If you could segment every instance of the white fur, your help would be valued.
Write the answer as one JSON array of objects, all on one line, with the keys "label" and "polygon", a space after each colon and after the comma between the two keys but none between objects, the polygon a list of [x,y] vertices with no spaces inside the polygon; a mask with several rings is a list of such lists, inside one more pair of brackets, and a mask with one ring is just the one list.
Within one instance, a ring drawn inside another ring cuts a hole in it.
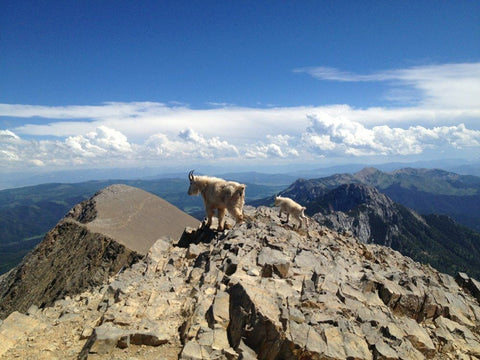
[{"label": "white fur", "polygon": [[227,210],[236,219],[236,223],[243,223],[243,209],[245,198],[245,191],[246,185],[237,182],[224,180],[219,178],[206,176],[194,176],[192,170],[189,174],[190,186],[188,192],[189,195],[196,195],[201,194],[203,199],[207,218],[207,226],[210,227],[212,223],[212,218],[216,208],[218,213],[218,230],[222,231],[224,227],[224,217]]},{"label": "white fur", "polygon": [[275,199],[275,206],[280,206],[279,215],[280,219],[284,211],[287,215],[287,221],[288,223],[290,215],[299,221],[299,227],[301,227],[304,220],[308,227],[308,218],[305,216],[304,211],[306,208],[297,203],[291,199],[286,197],[276,196]]}]

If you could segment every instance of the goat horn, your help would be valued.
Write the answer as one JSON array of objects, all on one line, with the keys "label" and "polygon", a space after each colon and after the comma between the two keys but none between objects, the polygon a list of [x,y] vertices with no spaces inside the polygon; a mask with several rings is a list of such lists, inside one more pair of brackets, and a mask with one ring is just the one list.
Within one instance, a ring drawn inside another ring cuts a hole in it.
[{"label": "goat horn", "polygon": [[188,175],[190,180],[193,180],[193,174],[194,170],[191,170]]}]

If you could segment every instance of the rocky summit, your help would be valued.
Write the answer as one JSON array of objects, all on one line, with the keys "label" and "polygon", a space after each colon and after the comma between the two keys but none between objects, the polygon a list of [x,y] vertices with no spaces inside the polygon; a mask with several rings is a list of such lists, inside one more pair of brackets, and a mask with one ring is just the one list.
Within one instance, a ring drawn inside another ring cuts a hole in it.
[{"label": "rocky summit", "polygon": [[30,253],[23,260],[18,266],[0,277],[0,320],[14,311],[24,312],[32,305],[43,307],[52,305],[55,300],[79,293],[92,287],[104,284],[111,275],[141,259],[161,236],[179,237],[186,226],[196,226],[199,222],[159,197],[137,188],[124,185],[112,185],[100,191],[91,198],[77,205],[48,233],[40,244]]},{"label": "rocky summit", "polygon": [[265,207],[245,207],[246,222],[220,233],[201,227],[188,227],[177,240],[165,237],[156,241],[143,259],[110,278],[105,284],[73,296],[67,296],[46,307],[31,306],[25,314],[13,311],[0,326],[0,359],[334,359],[480,359],[480,284],[464,274],[459,274],[456,279],[414,261],[387,247],[360,243],[352,235],[335,233],[311,221],[308,228],[298,229],[280,219],[276,209]]}]

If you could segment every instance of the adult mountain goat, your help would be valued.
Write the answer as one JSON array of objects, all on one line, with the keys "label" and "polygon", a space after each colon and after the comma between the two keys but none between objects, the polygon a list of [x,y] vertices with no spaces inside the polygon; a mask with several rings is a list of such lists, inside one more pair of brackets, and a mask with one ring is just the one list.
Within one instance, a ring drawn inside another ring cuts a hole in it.
[{"label": "adult mountain goat", "polygon": [[190,186],[188,190],[188,195],[196,195],[201,194],[204,201],[205,210],[207,218],[207,227],[211,227],[212,219],[216,208],[218,212],[218,231],[224,230],[224,217],[227,210],[236,219],[236,223],[243,223],[243,208],[245,200],[245,191],[246,185],[237,182],[224,180],[219,178],[206,176],[193,176],[193,170],[189,172]]},{"label": "adult mountain goat", "polygon": [[280,219],[283,211],[287,214],[287,224],[289,221],[290,214],[299,221],[299,228],[301,227],[304,220],[308,227],[308,218],[305,216],[304,211],[306,208],[297,203],[291,199],[286,197],[276,196],[275,199],[275,206],[280,206],[279,215]]}]

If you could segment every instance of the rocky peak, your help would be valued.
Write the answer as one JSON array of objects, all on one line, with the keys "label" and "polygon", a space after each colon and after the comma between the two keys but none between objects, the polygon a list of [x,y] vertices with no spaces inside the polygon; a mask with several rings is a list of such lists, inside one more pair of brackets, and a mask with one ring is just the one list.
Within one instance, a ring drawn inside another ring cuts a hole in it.
[{"label": "rocky peak", "polygon": [[378,175],[382,173],[381,171],[373,167],[366,167],[359,171],[360,172],[355,173],[354,177],[360,181],[366,183],[371,183],[370,179],[378,177]]},{"label": "rocky peak", "polygon": [[340,186],[329,192],[316,201],[321,204],[322,204],[324,208],[328,208],[331,211],[340,211],[347,212],[361,205],[369,207],[388,210],[390,208],[394,205],[393,201],[373,187],[362,184],[353,184],[345,184]]},{"label": "rocky peak", "polygon": [[15,311],[25,312],[32,304],[42,307],[51,305],[56,300],[65,296],[71,296],[87,289],[104,283],[112,275],[142,258],[160,236],[170,236],[178,239],[186,226],[195,226],[198,221],[157,196],[136,188],[124,185],[112,185],[100,191],[91,198],[77,205],[48,233],[40,244],[30,253],[23,260],[18,266],[0,278],[0,319]]},{"label": "rocky peak", "polygon": [[404,218],[399,210],[399,206],[386,196],[373,187],[362,184],[344,184],[328,192],[314,201],[310,202],[307,207],[309,213],[314,215],[314,219],[320,223],[337,231],[348,231],[355,235],[360,241],[367,243],[374,242],[379,244],[391,246],[393,237],[397,236],[399,233],[398,223]]},{"label": "rocky peak", "polygon": [[[37,358],[48,352],[49,358],[182,359],[466,359],[480,357],[480,312],[477,282],[462,273],[458,280],[414,261],[387,247],[360,243],[354,237],[339,234],[313,222],[306,228],[296,230],[278,218],[276,209],[264,207],[245,207],[246,222],[220,234],[202,227],[187,229],[178,241],[163,238],[154,243],[145,258],[110,279],[105,285],[73,297],[67,297],[44,309],[30,308],[27,315],[12,313],[0,327],[0,336],[9,341],[3,342],[3,358]],[[24,325],[21,330],[28,341],[15,341],[12,323],[21,321]]]},{"label": "rocky peak", "polygon": [[289,197],[298,202],[305,203],[320,196],[325,193],[327,188],[324,184],[315,180],[298,179],[293,183],[285,190],[281,192],[282,197],[283,196]]}]

